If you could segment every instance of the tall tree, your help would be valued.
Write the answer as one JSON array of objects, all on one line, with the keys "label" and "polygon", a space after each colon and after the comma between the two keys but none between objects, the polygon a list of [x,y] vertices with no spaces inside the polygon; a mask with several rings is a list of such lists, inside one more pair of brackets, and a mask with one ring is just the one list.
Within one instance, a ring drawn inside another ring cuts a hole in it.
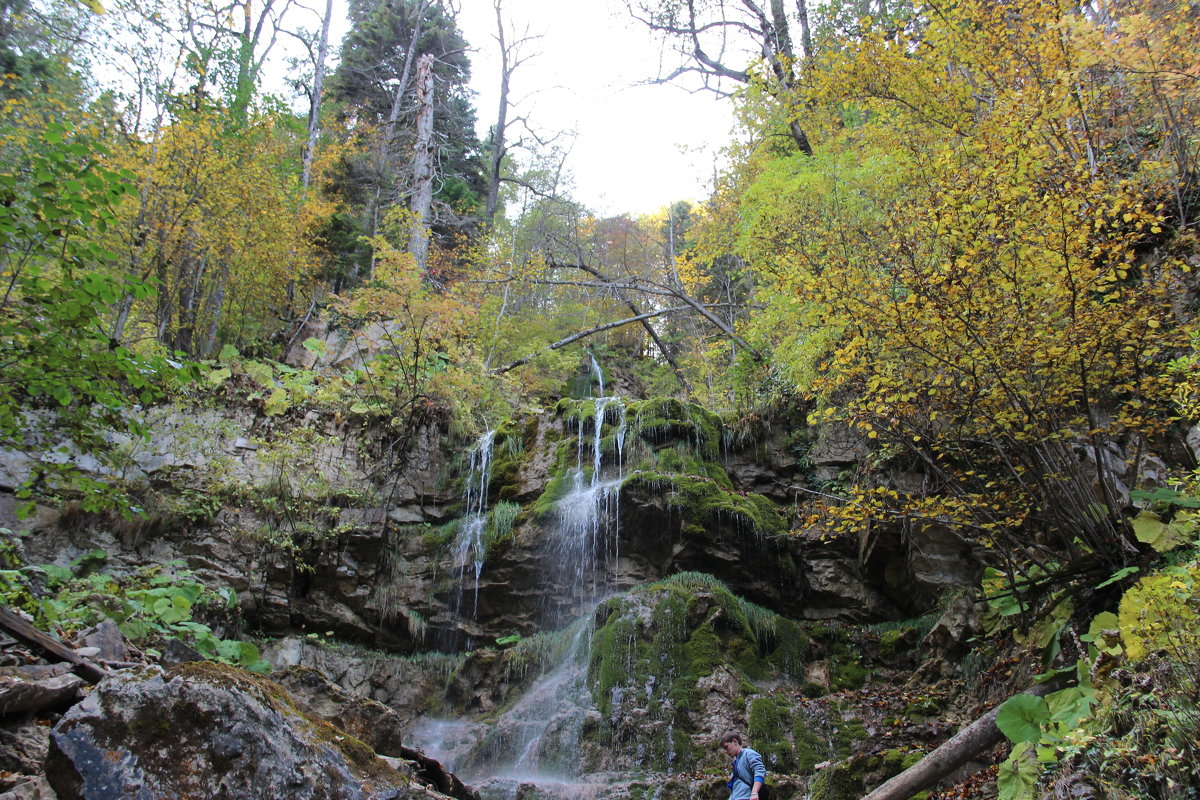
[{"label": "tall tree", "polygon": [[[420,57],[430,56],[432,115],[437,121],[432,153],[433,189],[429,220],[432,237],[446,239],[478,221],[477,211],[484,189],[478,142],[474,130],[474,112],[468,100],[469,63],[466,43],[459,32],[451,9],[441,0],[396,0],[389,2],[358,0],[350,5],[351,29],[342,43],[342,60],[330,80],[330,98],[337,103],[350,132],[362,144],[344,158],[334,187],[354,213],[341,218],[331,240],[343,240],[351,249],[362,235],[375,235],[385,211],[393,206],[410,207],[417,185],[413,171],[420,108],[413,72]],[[352,256],[360,278],[370,274],[370,252],[361,252]]]},{"label": "tall tree", "polygon": [[538,38],[527,33],[519,37],[506,31],[502,8],[502,0],[493,0],[497,29],[496,40],[498,44],[500,57],[500,81],[497,119],[489,140],[486,209],[485,214],[489,223],[493,223],[499,208],[499,198],[502,179],[501,172],[503,163],[509,148],[508,130],[511,125],[525,120],[509,119],[512,104],[510,97],[512,74],[531,56],[522,54],[523,48]]},{"label": "tall tree", "polygon": [[420,272],[427,272],[430,233],[429,224],[433,193],[434,89],[432,68],[433,56],[426,54],[419,59],[417,70],[417,95],[418,109],[413,156],[413,187],[410,208],[412,216],[409,252],[413,255]]},{"label": "tall tree", "polygon": [[326,66],[328,56],[330,27],[333,14],[333,0],[326,0],[325,12],[322,18],[322,25],[315,59],[313,84],[310,96],[310,110],[306,141],[302,164],[302,186],[307,190],[311,180],[312,166],[317,142],[320,132],[320,115],[322,104]]}]

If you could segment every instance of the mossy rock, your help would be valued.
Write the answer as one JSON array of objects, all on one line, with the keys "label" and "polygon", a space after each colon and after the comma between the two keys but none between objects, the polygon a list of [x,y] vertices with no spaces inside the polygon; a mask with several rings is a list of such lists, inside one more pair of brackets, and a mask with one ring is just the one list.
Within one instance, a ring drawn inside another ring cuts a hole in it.
[{"label": "mossy rock", "polygon": [[421,535],[425,546],[430,549],[445,549],[450,547],[457,537],[461,521],[456,519],[439,526],[412,525],[404,526],[404,530]]},{"label": "mossy rock", "polygon": [[724,426],[723,422],[718,415],[694,403],[685,402],[673,397],[659,397],[629,404],[626,411],[634,433],[652,445],[676,442],[688,443],[698,453],[707,458],[714,458],[719,454]]},{"label": "mossy rock", "polygon": [[830,664],[830,687],[836,690],[854,690],[862,687],[869,675],[869,671],[860,664],[853,661],[835,661]]},{"label": "mossy rock", "polygon": [[858,800],[864,793],[863,773],[865,765],[860,757],[833,764],[819,771],[814,778],[810,787],[810,800]]},{"label": "mossy rock", "polygon": [[[691,716],[699,707],[698,682],[709,676],[720,673],[738,698],[754,698],[759,691],[752,680],[779,674],[781,663],[803,665],[801,649],[806,643],[795,623],[735,596],[719,581],[707,575],[684,573],[654,584],[637,587],[627,595],[604,602],[597,613],[588,667],[588,684],[601,717],[587,738],[602,747],[641,754],[645,764],[656,769],[690,770],[705,754],[687,745],[700,721]],[[778,749],[786,766],[796,763],[789,744],[774,748],[774,742],[787,743],[794,722],[782,695],[775,715],[756,698],[756,729],[771,729],[772,750]]]},{"label": "mossy rock", "polygon": [[[60,796],[110,796],[112,787],[137,785],[156,796],[207,798],[222,793],[242,797],[310,799],[359,797],[404,785],[408,782],[361,741],[323,720],[302,712],[285,689],[266,678],[208,661],[181,665],[161,674],[151,670],[125,671],[99,684],[87,700],[71,709],[53,730],[47,773]],[[297,785],[294,775],[303,774],[307,780]]]},{"label": "mossy rock", "polygon": [[919,642],[921,637],[917,627],[910,625],[904,626],[882,632],[879,636],[877,647],[879,655],[883,658],[894,658],[913,649]]},{"label": "mossy rock", "polygon": [[712,479],[706,470],[704,474],[685,474],[651,471],[637,471],[626,478],[622,488],[627,491],[641,488],[655,495],[664,497],[669,507],[679,511],[683,519],[682,530],[702,533],[713,525],[729,521],[742,524],[755,533],[765,536],[779,536],[785,533],[785,524],[774,504],[762,495],[736,493],[727,485],[728,477],[723,480]]},{"label": "mossy rock", "polygon": [[532,515],[538,518],[546,518],[551,516],[555,511],[559,502],[571,492],[574,486],[574,477],[570,472],[563,470],[555,473],[547,483],[541,495],[534,501],[529,510]]},{"label": "mossy rock", "polygon": [[754,746],[762,755],[770,772],[788,774],[800,772],[795,745],[792,740],[792,715],[793,703],[783,695],[774,694],[751,699],[749,707],[747,735]]},{"label": "mossy rock", "polygon": [[[925,755],[920,751],[911,751],[901,747],[870,754],[860,754],[832,765],[818,772],[810,787],[810,800],[857,800],[870,788],[878,786],[917,763]],[[914,796],[914,800],[923,800],[929,795],[925,792]]]}]

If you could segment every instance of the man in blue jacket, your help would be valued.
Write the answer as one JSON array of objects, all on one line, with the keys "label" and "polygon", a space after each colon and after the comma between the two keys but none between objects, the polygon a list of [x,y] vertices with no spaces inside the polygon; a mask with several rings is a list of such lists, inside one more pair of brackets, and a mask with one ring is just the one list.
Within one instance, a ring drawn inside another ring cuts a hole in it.
[{"label": "man in blue jacket", "polygon": [[761,791],[765,781],[765,767],[761,755],[753,749],[744,746],[738,733],[729,733],[722,737],[720,744],[725,753],[732,758],[732,776],[728,784],[730,792],[729,800],[759,800]]}]

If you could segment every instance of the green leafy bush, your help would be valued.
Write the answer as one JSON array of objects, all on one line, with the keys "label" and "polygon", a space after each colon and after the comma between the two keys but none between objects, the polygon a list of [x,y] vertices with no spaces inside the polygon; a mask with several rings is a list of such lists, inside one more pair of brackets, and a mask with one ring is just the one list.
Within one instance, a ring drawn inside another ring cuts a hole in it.
[{"label": "green leafy bush", "polygon": [[182,562],[143,568],[122,576],[90,569],[107,558],[103,550],[94,550],[75,560],[70,568],[53,565],[25,566],[0,570],[0,603],[28,612],[38,627],[66,635],[108,620],[115,623],[130,643],[153,658],[173,640],[189,645],[206,658],[261,672],[269,671],[270,664],[262,659],[257,646],[249,642],[222,638],[210,625],[233,627],[238,619],[238,597],[232,589],[210,590],[196,580],[191,572],[180,568]]}]

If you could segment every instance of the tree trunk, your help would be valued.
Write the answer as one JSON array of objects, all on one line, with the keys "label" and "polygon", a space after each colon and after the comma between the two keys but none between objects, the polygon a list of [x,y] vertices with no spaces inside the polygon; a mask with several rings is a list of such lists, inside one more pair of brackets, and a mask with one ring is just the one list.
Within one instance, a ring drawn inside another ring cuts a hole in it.
[{"label": "tree trunk", "polygon": [[789,131],[793,139],[802,153],[809,156],[813,155],[812,147],[805,132],[802,128],[797,120],[794,119],[789,122]]},{"label": "tree trunk", "polygon": [[322,99],[324,75],[329,46],[329,34],[333,8],[333,0],[326,0],[326,8],[318,50],[310,108],[310,115],[307,134],[307,139],[303,157],[302,176],[302,188],[307,191],[311,178],[311,172],[317,139],[320,133],[319,118]]},{"label": "tree trunk", "polygon": [[419,43],[425,13],[429,6],[429,2],[422,2],[419,6],[407,52],[405,56],[405,63],[395,92],[393,96],[393,100],[385,126],[385,132],[382,144],[385,154],[390,147],[395,136],[395,128],[403,108],[403,99],[410,78],[412,66]]},{"label": "tree trunk", "polygon": [[83,659],[75,651],[36,628],[7,607],[0,606],[0,629],[14,638],[37,650],[53,661],[64,661],[72,665],[72,671],[80,677],[92,683],[97,683],[107,677],[108,671]]},{"label": "tree trunk", "polygon": [[807,0],[797,0],[797,10],[800,27],[802,58],[806,61],[812,59],[814,54],[813,49],[807,4]]},{"label": "tree trunk", "polygon": [[228,255],[222,259],[222,265],[219,271],[216,284],[211,291],[205,303],[204,319],[207,326],[207,330],[203,342],[198,342],[198,353],[201,358],[211,358],[216,349],[221,320],[225,305],[226,287],[229,275]]},{"label": "tree trunk", "polygon": [[422,273],[426,272],[429,250],[433,184],[434,84],[432,68],[434,56],[427,54],[420,57],[417,68],[417,82],[418,112],[413,163],[413,191],[410,208],[413,218],[409,249]]},{"label": "tree trunk", "polygon": [[774,46],[777,59],[780,55],[786,58],[786,63],[780,65],[787,74],[792,74],[794,57],[789,26],[784,8],[783,0],[770,0],[772,32],[774,37]]},{"label": "tree trunk", "polygon": [[[237,72],[234,89],[234,96],[230,104],[230,115],[235,122],[242,125],[246,122],[256,80],[255,58],[256,32],[252,15],[252,0],[240,0],[239,9],[242,25],[241,30],[234,35],[237,40]],[[267,0],[266,7],[262,13],[265,18],[274,0]]]},{"label": "tree trunk", "polygon": [[[864,796],[861,800],[904,800],[933,786],[940,780],[965,764],[980,753],[998,744],[1004,737],[995,723],[999,710],[997,706],[965,728],[907,770],[889,780]],[[1063,688],[1063,682],[1053,680],[1030,689],[1023,693],[1038,696],[1044,696]]]},{"label": "tree trunk", "polygon": [[509,61],[509,56],[505,40],[500,0],[496,0],[494,4],[496,15],[498,40],[501,57],[501,79],[498,115],[492,138],[491,154],[488,177],[488,191],[486,207],[486,214],[489,224],[493,222],[497,211],[501,164],[505,153],[505,146],[510,78],[512,70]]}]

